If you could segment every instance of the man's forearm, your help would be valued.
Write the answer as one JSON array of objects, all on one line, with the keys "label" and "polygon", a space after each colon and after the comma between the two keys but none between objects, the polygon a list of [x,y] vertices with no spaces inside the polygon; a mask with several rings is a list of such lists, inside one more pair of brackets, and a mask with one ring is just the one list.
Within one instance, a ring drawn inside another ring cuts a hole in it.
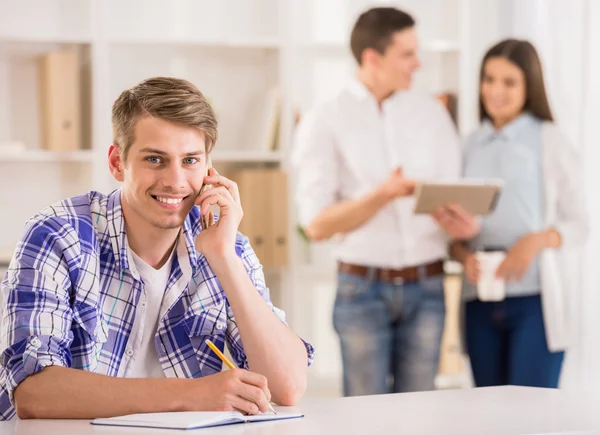
[{"label": "man's forearm", "polygon": [[228,257],[209,258],[209,263],[216,274],[227,296],[235,317],[251,371],[261,374],[267,378],[273,401],[281,405],[290,406],[295,404],[304,393],[306,388],[307,354],[304,344],[272,311],[262,298],[251,281],[241,260],[234,254]]},{"label": "man's forearm", "polygon": [[354,230],[362,226],[368,221],[392,199],[380,189],[378,189],[356,200],[345,200],[330,206],[321,212],[304,230],[308,237],[313,240],[323,240],[339,233],[346,233]]},{"label": "man's forearm", "polygon": [[96,418],[137,413],[162,412],[183,410],[182,391],[183,383],[191,381],[187,379],[131,379],[111,377],[76,369],[50,366],[45,368],[40,372],[25,379],[15,390],[15,399],[18,416],[23,419],[30,418]]}]

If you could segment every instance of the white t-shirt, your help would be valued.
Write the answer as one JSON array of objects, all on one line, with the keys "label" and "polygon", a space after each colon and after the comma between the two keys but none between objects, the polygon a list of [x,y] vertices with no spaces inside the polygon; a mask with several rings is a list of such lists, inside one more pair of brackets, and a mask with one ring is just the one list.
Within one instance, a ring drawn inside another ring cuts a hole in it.
[{"label": "white t-shirt", "polygon": [[131,257],[144,283],[144,291],[139,300],[137,311],[137,316],[144,316],[143,323],[141,343],[139,349],[132,359],[127,371],[127,377],[134,378],[154,378],[165,377],[155,348],[154,339],[157,331],[160,309],[170,274],[175,248],[167,261],[158,271],[145,262],[130,249]]}]

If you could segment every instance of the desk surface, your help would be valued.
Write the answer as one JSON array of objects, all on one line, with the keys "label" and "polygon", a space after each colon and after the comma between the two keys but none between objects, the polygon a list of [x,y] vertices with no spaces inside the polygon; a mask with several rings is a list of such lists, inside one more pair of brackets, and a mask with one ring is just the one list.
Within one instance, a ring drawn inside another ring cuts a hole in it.
[{"label": "desk surface", "polygon": [[[188,433],[256,434],[267,435],[360,434],[365,435],[388,434],[407,434],[414,435],[427,434],[494,435],[555,433],[600,434],[600,403],[595,396],[585,393],[515,387],[488,388],[334,399],[307,400],[293,410],[301,410],[305,415],[304,419],[235,425],[192,431]],[[0,434],[5,435],[57,435],[74,434],[83,435],[100,434],[147,435],[183,432],[149,429],[90,426],[89,421],[43,420],[13,421],[0,424]]]}]

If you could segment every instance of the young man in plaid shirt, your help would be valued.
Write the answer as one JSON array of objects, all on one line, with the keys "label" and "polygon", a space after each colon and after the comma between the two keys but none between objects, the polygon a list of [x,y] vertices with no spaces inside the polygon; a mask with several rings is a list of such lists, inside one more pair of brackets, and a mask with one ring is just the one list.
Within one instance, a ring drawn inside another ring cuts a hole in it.
[{"label": "young man in plaid shirt", "polygon": [[[149,79],[122,93],[113,106],[112,118],[114,138],[108,157],[109,169],[122,188],[106,195],[93,191],[50,206],[29,220],[1,286],[3,298],[0,343],[0,417],[7,420],[17,414],[22,418],[94,418],[136,413],[184,410],[238,410],[249,414],[267,410],[271,400],[282,405],[294,405],[305,392],[307,367],[312,361],[315,351],[286,326],[283,312],[272,305],[259,261],[246,238],[237,231],[243,213],[237,185],[210,168],[207,176],[208,158],[217,140],[217,122],[213,111],[199,90],[187,81],[161,77]],[[222,372],[222,363],[205,343],[209,338],[222,350],[226,343],[239,369]],[[220,207],[220,218],[203,231],[200,221],[213,206]],[[215,188],[201,192],[204,184]]]}]

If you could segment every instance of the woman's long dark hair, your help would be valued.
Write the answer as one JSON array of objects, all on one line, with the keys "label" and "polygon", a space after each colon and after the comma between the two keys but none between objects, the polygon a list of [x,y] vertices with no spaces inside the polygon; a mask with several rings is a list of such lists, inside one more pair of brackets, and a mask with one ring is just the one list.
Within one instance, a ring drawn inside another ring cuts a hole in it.
[{"label": "woman's long dark hair", "polygon": [[525,87],[526,97],[523,111],[527,111],[542,120],[553,121],[552,114],[549,105],[545,88],[542,67],[537,51],[531,43],[523,40],[507,39],[498,43],[488,50],[483,59],[480,71],[479,110],[480,120],[489,119],[491,118],[484,107],[481,92],[481,84],[484,78],[484,68],[487,61],[491,58],[505,58],[522,70],[525,76]]}]

